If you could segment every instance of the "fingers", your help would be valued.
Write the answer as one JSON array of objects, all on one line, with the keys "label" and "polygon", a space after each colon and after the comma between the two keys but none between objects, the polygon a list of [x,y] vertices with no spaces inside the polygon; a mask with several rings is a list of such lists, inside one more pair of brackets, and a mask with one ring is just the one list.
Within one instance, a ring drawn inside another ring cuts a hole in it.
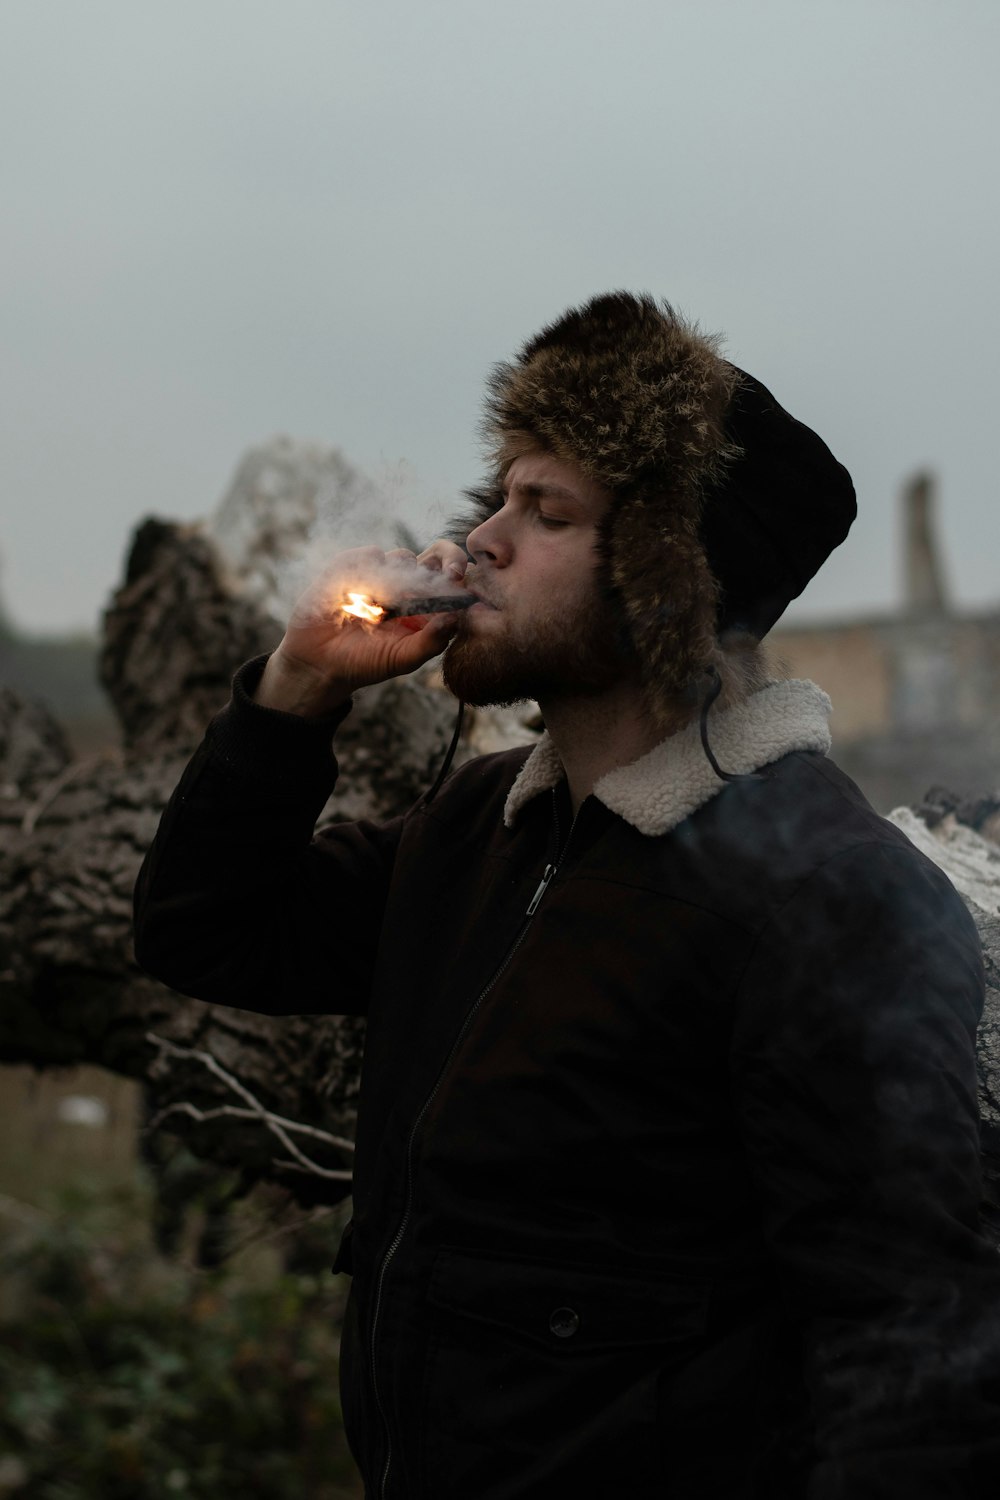
[{"label": "fingers", "polygon": [[458,614],[427,616],[418,624],[418,617],[398,622],[404,632],[394,644],[395,668],[401,672],[409,672],[429,661],[444,651],[458,625]]},{"label": "fingers", "polygon": [[385,569],[387,554],[380,548],[370,545],[342,551],[327,558],[320,570],[306,585],[293,606],[291,622],[298,624],[325,621],[345,624],[340,605],[347,602],[349,593],[355,589],[368,593],[367,579],[378,577]]},{"label": "fingers", "polygon": [[468,565],[468,558],[464,550],[454,542],[442,539],[438,539],[417,556],[417,561],[434,571],[439,571],[456,582],[463,581]]},{"label": "fingers", "polygon": [[[410,549],[398,548],[385,552],[375,547],[358,548],[335,555],[294,605],[286,634],[298,655],[356,687],[410,670],[443,651],[458,625],[453,613],[401,618],[396,613],[409,595],[413,600],[447,593],[463,580],[468,559],[457,544],[439,539],[417,557]],[[390,608],[391,619],[380,619],[380,609]]]}]

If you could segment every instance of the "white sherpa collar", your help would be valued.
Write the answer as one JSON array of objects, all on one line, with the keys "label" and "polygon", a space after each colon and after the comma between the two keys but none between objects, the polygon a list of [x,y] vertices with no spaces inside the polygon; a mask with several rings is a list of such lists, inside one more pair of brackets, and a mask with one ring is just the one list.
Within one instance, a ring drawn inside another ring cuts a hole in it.
[{"label": "white sherpa collar", "polygon": [[[831,743],[828,721],[831,710],[830,698],[816,684],[802,679],[774,682],[731,709],[709,715],[710,746],[723,770],[746,775],[794,751],[807,750],[827,754]],[[647,836],[659,836],[673,828],[720,791],[725,784],[712,769],[701,744],[697,720],[632,763],[609,772],[597,782],[592,792],[609,809]],[[504,823],[510,828],[521,810],[532,798],[558,784],[565,774],[556,748],[546,733],[535,746],[511,788],[505,804]]]}]

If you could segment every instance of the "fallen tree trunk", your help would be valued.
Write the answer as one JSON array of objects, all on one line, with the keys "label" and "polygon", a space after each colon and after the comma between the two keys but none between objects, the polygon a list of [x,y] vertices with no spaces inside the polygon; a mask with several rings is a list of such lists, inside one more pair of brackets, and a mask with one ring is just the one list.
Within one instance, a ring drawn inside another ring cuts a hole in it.
[{"label": "fallen tree trunk", "polygon": [[[148,521],[137,532],[123,584],[106,616],[102,675],[122,725],[121,751],[73,763],[61,732],[45,710],[6,691],[0,694],[0,881],[6,894],[0,918],[0,1060],[46,1067],[92,1062],[147,1083],[154,1126],[180,1132],[197,1153],[241,1170],[246,1179],[283,1182],[303,1202],[335,1202],[347,1193],[363,1026],[356,1019],[328,1017],[273,1018],[192,1001],[147,978],[135,965],[131,945],[131,892],[163,807],[210,716],[227,702],[231,673],[241,661],[273,647],[281,629],[234,581],[202,529]],[[390,816],[410,805],[431,780],[451,735],[452,703],[443,694],[407,679],[363,693],[337,742],[345,789],[330,800],[323,819]]]},{"label": "fallen tree trunk", "polygon": [[[74,763],[59,727],[42,708],[0,691],[0,945],[0,1060],[51,1067],[90,1061],[147,1085],[153,1129],[176,1131],[203,1157],[240,1170],[245,1181],[280,1181],[303,1203],[335,1203],[348,1192],[363,1026],[349,1017],[274,1018],[190,1001],[143,975],[133,961],[130,930],[132,886],[162,809],[209,718],[226,702],[233,668],[276,643],[274,554],[293,554],[316,511],[294,487],[295,453],[278,452],[276,478],[267,449],[246,462],[237,480],[245,489],[223,503],[230,543],[221,550],[206,529],[148,520],[136,533],[125,576],[106,616],[102,676],[122,726],[119,751]],[[363,694],[337,737],[343,779],[323,818],[388,817],[408,807],[432,780],[450,736],[453,702],[419,677],[389,683]],[[1000,1237],[1000,896],[1000,850],[995,843],[1000,804],[986,800],[967,805],[938,792],[923,809],[893,816],[945,868],[970,901],[986,950],[989,993],[979,1050],[985,1157],[994,1224]],[[476,751],[504,741],[510,726],[486,716],[470,725]],[[322,489],[323,464],[310,449],[306,468],[313,501]],[[289,529],[268,498],[277,493],[294,518]],[[233,527],[249,505],[255,526]],[[338,458],[337,481],[354,483]]]}]

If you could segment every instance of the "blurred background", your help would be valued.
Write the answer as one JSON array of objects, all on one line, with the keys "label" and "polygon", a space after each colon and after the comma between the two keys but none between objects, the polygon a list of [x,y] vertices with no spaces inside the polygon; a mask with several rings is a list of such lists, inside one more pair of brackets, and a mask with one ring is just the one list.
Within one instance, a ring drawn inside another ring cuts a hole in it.
[{"label": "blurred background", "polygon": [[[725,338],[725,351],[824,437],[855,477],[861,512],[852,533],[775,634],[774,652],[787,670],[816,678],[834,697],[835,752],[881,810],[920,798],[933,781],[974,797],[1000,786],[1000,529],[994,476],[997,308],[1000,11],[993,0],[528,0],[374,0],[147,0],[5,0],[0,17],[4,277],[0,283],[0,685],[46,702],[82,759],[114,750],[119,728],[96,679],[101,618],[142,518],[193,521],[236,503],[282,453],[337,465],[365,490],[366,514],[430,540],[480,470],[476,428],[486,371],[567,306],[611,287],[653,291]],[[335,1423],[336,1285],[327,1273],[339,1210],[314,1219],[272,1193],[224,1210],[228,1190],[179,1157],[176,1224],[164,1228],[165,1163],[143,1159],[138,1086],[99,1071],[64,1073],[1,1069],[0,1238],[10,1292],[0,1304],[0,1374],[22,1399],[0,1429],[0,1493],[51,1497],[219,1495],[234,1487],[231,1451],[254,1449],[236,1414],[252,1412],[258,1454],[238,1483],[247,1495],[350,1495],[350,1460],[324,1437]],[[72,1456],[41,1477],[27,1454],[61,1441]],[[82,1422],[78,1383],[100,1381],[108,1399]]]}]

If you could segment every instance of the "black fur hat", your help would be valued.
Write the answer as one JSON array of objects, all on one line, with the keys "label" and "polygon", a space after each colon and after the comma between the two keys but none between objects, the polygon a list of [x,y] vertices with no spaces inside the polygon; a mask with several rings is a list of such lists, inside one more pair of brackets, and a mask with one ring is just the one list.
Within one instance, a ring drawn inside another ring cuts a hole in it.
[{"label": "black fur hat", "polygon": [[816,434],[788,414],[761,384],[720,357],[717,342],[650,297],[616,291],[569,311],[527,343],[514,361],[497,365],[491,374],[484,423],[492,470],[490,485],[471,494],[481,514],[496,509],[498,487],[515,454],[536,445],[576,464],[615,493],[603,536],[605,581],[622,610],[648,686],[659,696],[683,693],[717,658],[720,634],[732,630],[761,639],[845,536],[857,511],[851,477]]}]

